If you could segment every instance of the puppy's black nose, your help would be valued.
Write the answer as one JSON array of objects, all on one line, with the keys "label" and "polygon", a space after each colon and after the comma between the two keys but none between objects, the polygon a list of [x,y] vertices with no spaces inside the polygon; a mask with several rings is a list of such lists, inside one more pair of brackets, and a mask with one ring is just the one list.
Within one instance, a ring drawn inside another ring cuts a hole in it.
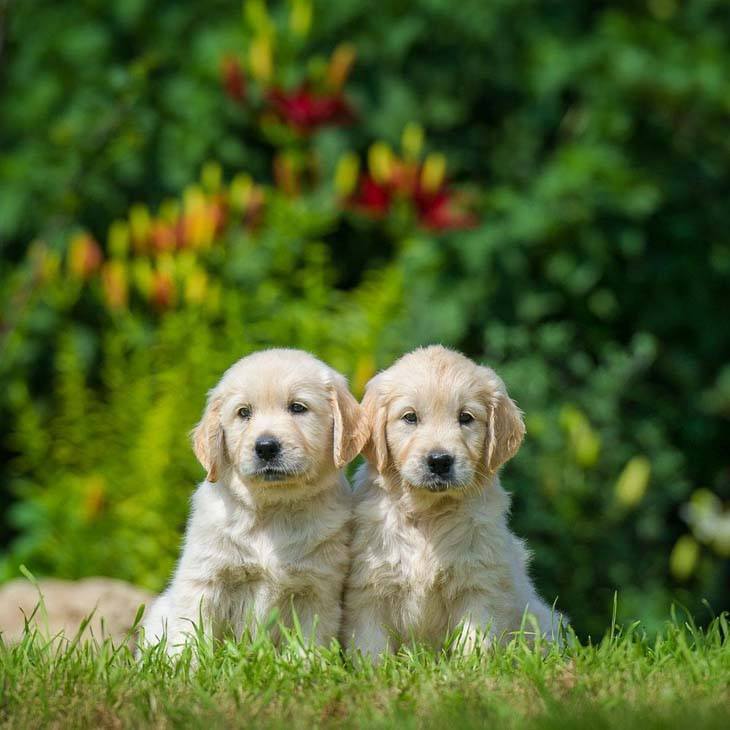
[{"label": "puppy's black nose", "polygon": [[269,436],[260,436],[255,443],[255,451],[258,457],[266,461],[271,461],[281,452],[281,445],[277,438]]},{"label": "puppy's black nose", "polygon": [[451,454],[443,452],[431,452],[427,458],[427,463],[429,468],[432,473],[439,476],[443,476],[449,473],[454,461],[454,457]]}]

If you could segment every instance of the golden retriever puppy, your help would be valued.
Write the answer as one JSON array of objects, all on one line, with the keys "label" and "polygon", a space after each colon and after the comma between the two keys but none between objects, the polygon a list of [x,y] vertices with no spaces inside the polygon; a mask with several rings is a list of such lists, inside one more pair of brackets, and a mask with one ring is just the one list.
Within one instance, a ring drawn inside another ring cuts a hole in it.
[{"label": "golden retriever puppy", "polygon": [[291,624],[293,610],[307,638],[321,644],[336,638],[340,627],[343,583],[348,565],[348,526],[351,516],[351,491],[340,469],[359,453],[368,435],[363,410],[350,393],[344,377],[306,352],[287,349],[272,349],[250,355],[235,363],[209,393],[206,409],[193,434],[194,451],[207,472],[207,477],[194,494],[182,554],[169,586],[151,608],[144,622],[144,643],[154,643],[166,636],[168,652],[177,652],[197,623],[209,636],[253,634],[276,610],[280,621]]},{"label": "golden retriever puppy", "polygon": [[432,346],[409,353],[369,382],[363,401],[372,432],[364,451],[368,461],[356,475],[352,563],[345,591],[344,643],[374,658],[412,639],[437,647],[459,626],[459,645],[468,650],[519,629],[527,611],[535,617],[541,631],[552,638],[560,620],[536,594],[527,572],[528,554],[522,542],[508,529],[509,498],[499,483],[498,470],[520,447],[525,431],[521,414],[495,372],[441,346]]}]

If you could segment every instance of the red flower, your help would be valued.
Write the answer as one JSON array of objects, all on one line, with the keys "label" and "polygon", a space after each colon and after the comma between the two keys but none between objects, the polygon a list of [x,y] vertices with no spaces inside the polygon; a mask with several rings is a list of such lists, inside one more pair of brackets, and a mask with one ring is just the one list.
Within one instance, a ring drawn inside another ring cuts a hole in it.
[{"label": "red flower", "polygon": [[278,89],[273,89],[268,92],[267,97],[268,101],[282,120],[300,133],[308,133],[323,125],[330,124],[344,124],[352,120],[352,111],[341,92],[334,95],[317,95],[309,91],[305,85],[293,91],[289,92]]},{"label": "red flower", "polygon": [[413,205],[419,224],[426,229],[439,231],[463,229],[473,227],[478,221],[477,217],[467,209],[463,196],[450,190],[447,186],[443,185],[433,192],[425,192],[413,175],[405,175],[401,169],[390,181],[380,184],[367,174],[361,177],[357,193],[348,200],[355,209],[372,218],[381,218],[388,213],[394,197],[407,200]]},{"label": "red flower", "polygon": [[358,192],[351,200],[352,203],[356,208],[373,217],[381,217],[387,213],[390,207],[392,196],[390,190],[386,186],[378,184],[373,178],[368,175],[364,175],[361,180]]},{"label": "red flower", "polygon": [[232,56],[226,56],[223,60],[221,66],[221,71],[223,79],[223,83],[227,93],[233,101],[241,102],[245,99],[246,93],[246,79],[242,68],[238,60]]},{"label": "red flower", "polygon": [[477,217],[463,206],[463,198],[449,191],[447,186],[443,186],[434,193],[430,194],[425,193],[421,190],[417,190],[414,195],[413,201],[417,209],[419,221],[424,227],[433,230],[448,230],[463,229],[473,227],[477,222]]}]

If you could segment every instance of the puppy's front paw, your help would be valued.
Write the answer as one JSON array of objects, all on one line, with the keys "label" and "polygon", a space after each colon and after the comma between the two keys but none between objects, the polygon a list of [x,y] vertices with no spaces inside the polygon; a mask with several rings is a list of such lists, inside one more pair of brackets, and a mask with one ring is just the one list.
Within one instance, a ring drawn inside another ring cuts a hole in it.
[{"label": "puppy's front paw", "polygon": [[457,632],[452,645],[452,652],[459,654],[468,655],[473,653],[478,650],[486,651],[492,648],[494,644],[494,636],[490,628],[482,626],[472,620],[468,619],[463,622]]}]

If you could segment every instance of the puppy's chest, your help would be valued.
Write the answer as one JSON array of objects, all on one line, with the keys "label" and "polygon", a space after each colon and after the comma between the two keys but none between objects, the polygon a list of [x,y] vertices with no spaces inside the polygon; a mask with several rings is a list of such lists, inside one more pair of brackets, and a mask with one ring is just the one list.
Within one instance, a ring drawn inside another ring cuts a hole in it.
[{"label": "puppy's chest", "polygon": [[372,551],[373,582],[383,587],[383,592],[391,596],[400,596],[401,600],[454,600],[463,592],[480,583],[491,569],[484,561],[485,556],[481,544],[475,546],[475,534],[471,528],[429,523],[423,524],[401,521],[380,534]]},{"label": "puppy's chest", "polygon": [[414,594],[427,594],[436,590],[450,579],[452,571],[452,564],[428,535],[418,528],[406,527],[400,530],[400,535],[395,537],[391,543],[394,547],[388,558],[392,571],[393,584],[401,590]]},{"label": "puppy's chest", "polygon": [[232,586],[251,585],[262,582],[272,583],[284,589],[295,588],[308,581],[315,570],[318,557],[320,553],[320,545],[315,541],[299,539],[290,535],[273,535],[263,531],[259,531],[236,537],[229,541],[229,547],[218,574],[221,581]]}]

